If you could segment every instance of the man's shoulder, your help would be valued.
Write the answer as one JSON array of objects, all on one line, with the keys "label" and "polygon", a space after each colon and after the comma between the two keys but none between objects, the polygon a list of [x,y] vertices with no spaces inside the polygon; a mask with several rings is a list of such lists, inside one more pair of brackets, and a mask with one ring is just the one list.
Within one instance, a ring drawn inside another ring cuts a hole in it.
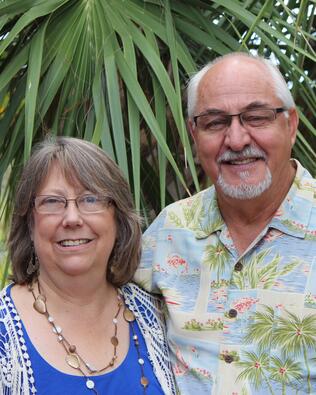
[{"label": "man's shoulder", "polygon": [[314,210],[316,207],[316,179],[309,173],[310,172],[297,162],[298,163],[297,172],[293,182],[294,192],[295,190],[294,198],[298,200],[307,201],[311,207],[312,206]]},{"label": "man's shoulder", "polygon": [[305,168],[296,160],[295,160],[297,168],[295,178],[293,182],[297,187],[299,189],[304,189],[311,190],[311,189],[315,191],[316,187],[316,178],[312,176],[310,172]]},{"label": "man's shoulder", "polygon": [[284,229],[294,235],[314,240],[316,235],[316,180],[297,160],[296,162],[297,170],[290,190],[277,213],[280,221],[286,228]]},{"label": "man's shoulder", "polygon": [[199,192],[192,196],[177,201],[165,207],[154,221],[150,227],[152,231],[165,228],[172,229],[189,229],[194,232],[199,231],[200,226],[212,216],[212,212],[218,212],[214,186],[208,188]]},{"label": "man's shoulder", "polygon": [[183,208],[194,207],[198,205],[204,205],[211,201],[215,199],[215,190],[214,186],[212,186],[199,192],[191,196],[181,199],[170,204],[163,209],[162,212],[166,212],[168,213],[174,211],[176,212],[183,211]]}]

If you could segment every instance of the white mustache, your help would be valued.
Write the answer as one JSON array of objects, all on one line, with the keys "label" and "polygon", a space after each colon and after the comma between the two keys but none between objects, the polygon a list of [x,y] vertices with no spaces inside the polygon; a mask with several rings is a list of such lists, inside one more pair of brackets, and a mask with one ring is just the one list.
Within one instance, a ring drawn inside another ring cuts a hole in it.
[{"label": "white mustache", "polygon": [[246,159],[253,158],[266,159],[266,155],[264,151],[256,147],[246,147],[241,151],[235,152],[237,151],[228,150],[223,153],[217,160],[218,164],[229,161]]}]

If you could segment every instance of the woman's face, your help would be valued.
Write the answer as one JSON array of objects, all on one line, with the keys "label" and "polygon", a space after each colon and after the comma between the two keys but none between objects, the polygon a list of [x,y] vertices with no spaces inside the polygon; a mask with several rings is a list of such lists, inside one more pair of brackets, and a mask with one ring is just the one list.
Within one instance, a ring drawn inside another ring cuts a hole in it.
[{"label": "woman's face", "polygon": [[[32,237],[40,265],[40,275],[49,277],[63,274],[73,276],[78,276],[86,274],[105,276],[108,259],[114,246],[117,232],[113,205],[108,205],[103,212],[83,214],[77,208],[75,201],[70,201],[62,214],[43,214],[33,210],[34,223],[32,231]],[[79,184],[70,185],[63,175],[58,165],[54,164],[36,195],[49,195],[62,196],[69,200],[82,195],[92,193]]]}]

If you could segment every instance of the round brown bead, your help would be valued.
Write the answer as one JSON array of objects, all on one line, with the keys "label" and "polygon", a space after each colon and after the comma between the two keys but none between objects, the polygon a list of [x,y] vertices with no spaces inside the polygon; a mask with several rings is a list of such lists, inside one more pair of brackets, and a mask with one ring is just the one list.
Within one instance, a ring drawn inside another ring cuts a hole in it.
[{"label": "round brown bead", "polygon": [[149,382],[149,380],[144,376],[142,376],[141,379],[141,385],[146,388],[148,386]]},{"label": "round brown bead", "polygon": [[70,345],[69,347],[69,351],[70,353],[74,353],[76,350],[76,346],[74,345]]}]

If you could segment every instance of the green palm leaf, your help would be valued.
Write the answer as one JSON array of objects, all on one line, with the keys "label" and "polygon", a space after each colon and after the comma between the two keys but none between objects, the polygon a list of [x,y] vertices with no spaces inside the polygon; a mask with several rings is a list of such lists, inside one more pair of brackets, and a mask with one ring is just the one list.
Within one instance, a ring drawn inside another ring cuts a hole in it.
[{"label": "green palm leaf", "polygon": [[270,379],[292,387],[298,388],[301,384],[303,377],[303,372],[300,363],[296,362],[290,358],[286,358],[284,361],[279,358],[274,356],[271,358],[270,369],[269,367],[270,373]]},{"label": "green palm leaf", "polygon": [[[301,121],[294,154],[312,173],[316,174],[315,133],[316,97],[315,92],[315,2],[294,0],[288,3],[267,1],[193,0],[188,1],[172,0],[155,1],[131,0],[88,1],[84,0],[3,0],[0,4],[0,178],[6,185],[1,191],[2,219],[7,218],[12,206],[15,184],[22,164],[27,158],[34,143],[48,133],[75,136],[91,140],[100,145],[120,166],[130,182],[137,205],[149,223],[163,206],[209,185],[203,172],[197,167],[189,136],[185,126],[185,104],[183,100],[187,78],[203,64],[222,54],[235,50],[253,51],[276,59],[289,82],[301,116]],[[253,283],[257,282],[256,274],[254,270],[250,274]],[[9,194],[3,194],[7,185]]]},{"label": "green palm leaf", "polygon": [[275,325],[275,317],[274,310],[269,306],[263,306],[264,311],[260,312],[256,312],[251,316],[252,320],[248,327],[246,336],[244,338],[244,343],[249,344],[256,343],[260,352],[263,352],[270,349],[271,343],[273,338]]},{"label": "green palm leaf", "polygon": [[284,355],[286,356],[291,354],[295,356],[302,354],[307,349],[316,347],[316,315],[314,314],[308,315],[301,318],[287,310],[287,317],[279,317],[276,321],[276,327],[274,332],[272,344],[277,347],[281,347]]},{"label": "green palm leaf", "polygon": [[243,356],[241,361],[237,362],[237,365],[243,369],[237,378],[237,380],[248,380],[254,385],[255,389],[259,389],[262,385],[263,380],[264,381],[268,382],[267,377],[269,366],[269,356],[265,353],[256,354],[255,352],[244,352]]}]

